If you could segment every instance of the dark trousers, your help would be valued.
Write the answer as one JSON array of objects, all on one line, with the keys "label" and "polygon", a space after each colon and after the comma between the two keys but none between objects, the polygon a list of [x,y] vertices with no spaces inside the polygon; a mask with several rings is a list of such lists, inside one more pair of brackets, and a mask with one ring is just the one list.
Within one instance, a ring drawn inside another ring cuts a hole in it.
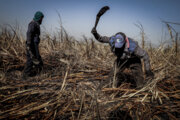
[{"label": "dark trousers", "polygon": [[142,68],[141,60],[137,57],[132,57],[134,58],[124,59],[126,60],[116,59],[116,60],[114,64],[114,73],[113,84],[113,88],[116,88],[117,87],[125,81],[125,75],[124,70],[127,68],[130,73],[131,78],[128,78],[129,81],[126,82],[130,82],[136,85],[132,85],[134,86],[139,87],[143,86],[144,82],[145,82],[144,80],[144,76]]},{"label": "dark trousers", "polygon": [[35,53],[36,50],[34,49],[39,49],[37,48],[33,49],[35,50],[31,52],[37,56],[36,58],[41,62],[37,65],[36,66],[33,62],[32,57],[31,59],[30,54],[28,50],[27,51],[27,57],[26,55],[27,59],[23,73],[24,76],[34,76],[41,72],[43,66],[43,62],[41,58],[40,54]]}]

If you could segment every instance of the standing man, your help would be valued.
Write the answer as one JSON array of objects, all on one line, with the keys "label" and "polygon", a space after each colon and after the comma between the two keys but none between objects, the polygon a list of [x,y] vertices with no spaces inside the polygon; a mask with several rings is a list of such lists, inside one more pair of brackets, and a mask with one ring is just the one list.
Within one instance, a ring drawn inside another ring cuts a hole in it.
[{"label": "standing man", "polygon": [[125,68],[127,68],[131,70],[131,72],[135,79],[136,85],[139,88],[143,87],[143,86],[146,82],[144,79],[143,74],[144,76],[142,69],[141,59],[143,59],[145,69],[146,77],[153,77],[154,75],[152,71],[151,70],[150,64],[149,57],[146,51],[139,47],[138,43],[132,39],[125,36],[127,35],[123,34],[125,33],[119,32],[114,35],[110,37],[105,36],[101,36],[101,35],[97,33],[96,28],[94,27],[91,32],[98,41],[104,43],[109,43],[111,47],[112,52],[117,56],[114,67],[114,74],[115,78],[113,80],[113,88],[119,87],[117,86],[122,83],[123,80],[121,78],[119,79],[118,80],[116,76],[122,76],[122,73]]},{"label": "standing man", "polygon": [[39,50],[40,36],[39,38],[40,34],[40,26],[44,17],[43,13],[39,11],[35,13],[33,20],[29,23],[27,33],[26,49],[27,53],[27,60],[23,73],[23,78],[30,77],[28,76],[33,76],[40,72],[41,71],[43,66],[43,62],[40,55]]}]

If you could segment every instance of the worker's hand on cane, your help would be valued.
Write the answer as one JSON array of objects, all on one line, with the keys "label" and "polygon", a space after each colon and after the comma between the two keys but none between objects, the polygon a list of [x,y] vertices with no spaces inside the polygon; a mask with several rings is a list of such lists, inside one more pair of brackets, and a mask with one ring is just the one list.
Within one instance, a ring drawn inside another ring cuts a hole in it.
[{"label": "worker's hand on cane", "polygon": [[146,71],[146,77],[149,77],[154,78],[154,73],[150,70],[148,71]]},{"label": "worker's hand on cane", "polygon": [[97,31],[95,27],[93,27],[91,31],[92,35],[93,34],[97,33]]}]

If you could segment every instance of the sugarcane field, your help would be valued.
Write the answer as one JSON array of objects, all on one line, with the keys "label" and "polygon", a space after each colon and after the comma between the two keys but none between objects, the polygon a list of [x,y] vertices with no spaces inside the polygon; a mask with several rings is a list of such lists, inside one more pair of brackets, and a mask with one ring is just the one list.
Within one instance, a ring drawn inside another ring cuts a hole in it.
[{"label": "sugarcane field", "polygon": [[[124,18],[119,19],[117,15],[113,16],[121,7],[121,2],[126,4],[123,0],[120,2],[114,1],[98,1],[84,2],[80,0],[76,3],[71,0],[69,2],[59,1],[41,3],[37,2],[38,9],[33,3],[36,0],[26,3],[22,1],[16,2],[21,6],[16,11],[22,14],[14,24],[10,22],[6,21],[5,18],[0,20],[0,120],[180,120],[180,25],[180,16],[174,18],[167,13],[171,19],[162,18],[162,19],[157,18],[161,28],[158,34],[153,34],[154,36],[158,35],[159,42],[151,40],[148,27],[152,28],[142,21],[146,19],[140,17],[129,23],[128,28],[124,28],[123,22],[130,22],[126,19],[126,14],[121,13],[121,17],[125,16]],[[16,5],[12,4],[8,5],[8,2],[0,1],[4,5],[9,7],[0,7],[0,15],[8,18],[5,14],[12,14],[13,10]],[[56,17],[57,24],[54,31],[45,26],[53,17],[47,12],[51,10],[50,5],[54,6],[53,10]],[[84,21],[76,21],[76,15],[79,17],[75,10],[70,6],[82,11],[80,15]],[[54,10],[57,3],[63,8],[59,10]],[[83,12],[92,10],[89,14],[83,18]],[[121,24],[116,24],[116,19],[121,20]],[[78,37],[74,34],[79,32],[81,37]],[[73,15],[70,21],[68,15]],[[136,31],[131,31],[130,25]],[[173,5],[180,3],[176,0]],[[19,11],[19,9],[28,9],[24,11]],[[92,9],[88,4],[94,5]],[[2,12],[8,8],[10,11]],[[33,11],[29,10],[34,5]],[[110,24],[108,20],[115,22]],[[20,4],[26,5],[23,8]],[[24,18],[24,21],[17,21]],[[47,4],[48,7],[42,8]],[[73,25],[69,24],[72,20]],[[76,24],[80,27],[75,28]],[[94,19],[86,18],[88,16]],[[7,24],[3,23],[4,19]],[[155,3],[151,6],[159,4]],[[85,6],[90,8],[85,9]],[[88,31],[86,36],[86,29]]]}]

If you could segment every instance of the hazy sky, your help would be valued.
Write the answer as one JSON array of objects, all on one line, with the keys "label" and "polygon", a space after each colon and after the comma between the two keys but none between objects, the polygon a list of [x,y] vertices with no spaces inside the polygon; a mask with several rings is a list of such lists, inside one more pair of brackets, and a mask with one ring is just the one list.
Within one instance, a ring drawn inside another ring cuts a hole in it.
[{"label": "hazy sky", "polygon": [[[89,37],[93,37],[90,32],[94,24],[96,15],[100,8],[106,5],[110,6],[110,10],[105,14],[102,17],[97,28],[98,32],[102,35],[110,36],[120,31],[133,38],[138,39],[139,37],[139,29],[133,24],[140,22],[144,27],[145,32],[147,37],[147,40],[157,44],[157,40],[161,40],[162,33],[166,28],[164,24],[162,24],[161,19],[167,21],[176,22],[180,22],[180,0],[0,0],[0,24],[2,25],[7,23],[9,24],[13,24],[17,21],[21,26],[26,33],[28,23],[32,20],[35,12],[39,10],[43,12],[45,16],[44,20],[42,25],[49,31],[56,31],[59,25],[58,20],[59,20],[56,10],[61,14],[63,24],[67,31],[72,35],[78,38],[80,38],[83,34]],[[180,26],[173,26],[180,31]]]}]

